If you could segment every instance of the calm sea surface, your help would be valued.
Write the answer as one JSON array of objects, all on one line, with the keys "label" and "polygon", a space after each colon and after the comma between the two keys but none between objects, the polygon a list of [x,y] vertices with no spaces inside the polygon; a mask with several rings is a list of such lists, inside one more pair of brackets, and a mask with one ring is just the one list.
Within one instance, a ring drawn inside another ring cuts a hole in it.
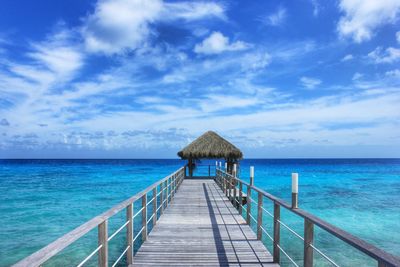
[{"label": "calm sea surface", "polygon": [[[25,257],[95,216],[136,193],[182,166],[185,162],[178,160],[0,160],[0,266],[8,266]],[[400,256],[400,159],[314,159],[284,160],[259,159],[241,161],[241,177],[247,181],[250,165],[255,165],[255,185],[290,202],[291,190],[291,172],[299,172],[299,205],[308,211],[391,253]],[[376,266],[375,262],[370,260],[335,238],[316,228],[316,245],[333,259],[344,266]],[[81,239],[47,264],[55,266],[70,266],[85,258],[95,246],[97,231],[92,231],[87,237]],[[282,247],[300,263],[302,258],[302,248],[301,241],[282,228]],[[303,235],[303,221],[289,212],[282,211],[281,220]],[[110,260],[115,260],[123,249],[114,238],[115,245],[111,244]],[[126,214],[122,213],[110,221],[110,232],[120,226]],[[267,214],[264,220],[268,232],[273,228]],[[325,262],[316,254],[315,258],[319,266],[330,266]],[[265,207],[272,212],[271,203],[265,200]],[[265,244],[271,248],[268,238],[264,237]],[[73,261],[65,262],[66,255]],[[87,265],[96,264],[95,259]]]}]

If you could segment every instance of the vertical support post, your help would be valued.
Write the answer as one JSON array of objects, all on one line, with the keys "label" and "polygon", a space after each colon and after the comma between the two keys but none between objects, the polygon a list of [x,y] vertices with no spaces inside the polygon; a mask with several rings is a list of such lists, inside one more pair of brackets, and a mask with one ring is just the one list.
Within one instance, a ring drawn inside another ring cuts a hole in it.
[{"label": "vertical support post", "polygon": [[163,186],[164,182],[161,182],[160,185],[160,208],[161,206],[160,211],[160,217],[163,213],[164,207],[163,203],[164,197],[164,188]]},{"label": "vertical support post", "polygon": [[211,167],[212,166],[208,165],[208,175],[210,178],[211,174]]},{"label": "vertical support post", "polygon": [[242,215],[242,211],[243,199],[243,185],[241,181],[239,181],[239,214]]},{"label": "vertical support post", "polygon": [[233,205],[234,207],[238,207],[236,200],[237,196],[236,198],[236,182],[237,184],[236,177],[236,164],[233,165],[233,170],[232,187],[232,195],[233,193],[232,199]]},{"label": "vertical support post", "polygon": [[98,227],[98,245],[102,245],[101,249],[99,250],[98,257],[98,266],[101,267],[107,267],[108,265],[108,221],[106,220],[99,224]]},{"label": "vertical support post", "polygon": [[252,185],[253,187],[254,183],[254,166],[251,166],[250,169],[250,185]]},{"label": "vertical support post", "polygon": [[175,178],[175,174],[171,176],[171,202],[174,197],[175,191],[174,184]]},{"label": "vertical support post", "polygon": [[169,200],[169,178],[167,178],[166,182],[165,180],[166,194],[166,199],[165,197],[166,201],[166,207],[168,206]]},{"label": "vertical support post", "polygon": [[251,216],[250,218],[251,210],[251,186],[248,185],[247,188],[247,211],[246,218],[246,222],[249,226],[251,223]]},{"label": "vertical support post", "polygon": [[229,196],[227,194],[228,186],[228,182],[226,173],[222,173],[222,175],[224,183],[224,190],[225,196]]},{"label": "vertical support post", "polygon": [[145,193],[142,197],[142,209],[143,207],[142,214],[142,225],[143,229],[142,234],[142,239],[144,242],[147,238],[147,196]]},{"label": "vertical support post", "polygon": [[155,226],[158,218],[157,217],[157,187],[156,185],[153,189],[153,204],[152,202],[153,206],[153,227]]},{"label": "vertical support post", "polygon": [[229,193],[228,197],[231,202],[233,203],[233,196],[232,198],[233,192],[233,180],[232,176],[229,176],[229,189],[228,193]]},{"label": "vertical support post", "polygon": [[292,209],[297,209],[298,207],[298,174],[296,173],[292,173]]},{"label": "vertical support post", "polygon": [[133,207],[132,203],[128,205],[126,209],[126,218],[129,223],[127,225],[127,246],[129,246],[129,248],[127,251],[127,264],[129,265],[133,263],[133,217]]},{"label": "vertical support post", "polygon": [[313,249],[310,244],[313,244],[314,234],[314,225],[310,220],[306,219],[305,218],[304,225],[304,267],[312,267],[313,265]]},{"label": "vertical support post", "polygon": [[175,196],[177,189],[177,181],[179,176],[178,172],[177,174],[175,174],[173,182],[173,186],[174,194]]},{"label": "vertical support post", "polygon": [[274,232],[273,253],[273,262],[275,263],[279,263],[280,261],[280,250],[278,246],[280,245],[280,222],[279,224],[280,218],[280,206],[279,204],[274,202],[274,225],[273,223]]},{"label": "vertical support post", "polygon": [[258,191],[258,195],[257,214],[257,239],[260,240],[262,239],[262,228],[261,230],[262,224],[262,215],[263,209],[262,211],[263,201],[263,195],[259,192]]},{"label": "vertical support post", "polygon": [[225,188],[224,192],[227,197],[228,195],[228,182],[227,175],[225,174],[223,174],[224,184],[224,188]]}]

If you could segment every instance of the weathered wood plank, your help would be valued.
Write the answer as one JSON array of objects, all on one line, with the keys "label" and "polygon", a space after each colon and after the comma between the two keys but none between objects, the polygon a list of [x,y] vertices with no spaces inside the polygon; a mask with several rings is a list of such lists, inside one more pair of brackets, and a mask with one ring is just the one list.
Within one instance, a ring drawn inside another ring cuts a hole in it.
[{"label": "weathered wood plank", "polygon": [[239,214],[224,193],[213,180],[205,180],[185,179],[170,205],[165,209],[163,214],[136,255],[132,266],[263,266],[280,266],[273,261],[272,256]]}]

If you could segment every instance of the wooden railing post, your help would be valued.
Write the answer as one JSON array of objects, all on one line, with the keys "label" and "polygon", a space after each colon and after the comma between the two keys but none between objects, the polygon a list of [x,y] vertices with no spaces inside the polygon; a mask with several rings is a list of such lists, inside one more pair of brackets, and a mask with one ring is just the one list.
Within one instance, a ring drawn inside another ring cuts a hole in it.
[{"label": "wooden railing post", "polygon": [[232,182],[233,180],[231,176],[229,178],[229,192],[228,190],[229,194],[228,197],[231,202],[233,203],[233,196],[232,198],[233,192],[233,182]]},{"label": "wooden railing post", "polygon": [[273,225],[274,233],[273,239],[274,237],[273,248],[273,262],[275,263],[279,263],[280,261],[280,250],[278,246],[280,245],[280,222],[279,224],[280,218],[280,206],[278,203],[274,203],[274,221]]},{"label": "wooden railing post", "polygon": [[165,180],[166,194],[166,207],[168,206],[169,200],[169,178],[167,178],[166,182]]},{"label": "wooden railing post", "polygon": [[174,183],[174,195],[177,191],[177,186],[179,177],[179,173],[175,176]]},{"label": "wooden railing post", "polygon": [[237,192],[236,181],[235,179],[231,179],[234,181],[233,184],[233,203],[234,207],[238,207],[236,200],[237,196]]},{"label": "wooden railing post", "polygon": [[263,200],[263,196],[259,191],[258,196],[257,214],[257,239],[260,240],[262,239],[262,228],[261,230],[262,224],[262,212]]},{"label": "wooden railing post", "polygon": [[164,189],[163,184],[165,183],[161,182],[160,185],[160,217],[163,213],[164,207],[163,202],[164,198],[163,200],[164,196],[163,198],[164,194]]},{"label": "wooden railing post", "polygon": [[208,166],[208,175],[210,178],[211,174],[211,168],[209,164]]},{"label": "wooden railing post", "polygon": [[133,263],[133,217],[133,207],[132,203],[128,205],[126,209],[126,218],[129,222],[127,225],[127,246],[129,246],[129,248],[127,251],[127,263],[128,265]]},{"label": "wooden railing post", "polygon": [[239,181],[239,214],[242,215],[242,211],[243,199],[243,185],[241,181]]},{"label": "wooden railing post", "polygon": [[224,193],[227,197],[227,180],[225,174],[223,174],[223,179],[224,189]]},{"label": "wooden railing post", "polygon": [[175,174],[171,176],[171,201],[174,197],[175,191],[174,184],[175,178]]},{"label": "wooden railing post", "polygon": [[250,216],[251,212],[251,186],[249,185],[247,185],[247,211],[246,218],[246,222],[249,226],[251,224],[251,220]]},{"label": "wooden railing post", "polygon": [[312,267],[313,265],[313,248],[310,246],[313,244],[314,234],[314,225],[310,220],[306,219],[304,221],[304,267]]},{"label": "wooden railing post", "polygon": [[157,187],[156,185],[153,189],[153,204],[152,202],[153,206],[153,227],[155,226],[158,218],[157,217]]},{"label": "wooden railing post", "polygon": [[142,241],[145,241],[147,238],[147,194],[144,194],[142,197],[142,209],[143,207],[142,214],[142,225],[143,229],[142,234]]},{"label": "wooden railing post", "polygon": [[107,267],[108,265],[108,221],[106,220],[99,224],[98,227],[98,245],[102,245],[101,249],[99,250],[98,257],[98,266],[101,267]]}]

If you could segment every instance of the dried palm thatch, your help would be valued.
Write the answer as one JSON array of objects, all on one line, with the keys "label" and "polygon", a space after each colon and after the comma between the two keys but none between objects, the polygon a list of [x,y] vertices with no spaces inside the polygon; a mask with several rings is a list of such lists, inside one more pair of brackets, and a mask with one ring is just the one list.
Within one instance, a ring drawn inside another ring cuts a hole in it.
[{"label": "dried palm thatch", "polygon": [[215,158],[223,158],[227,160],[238,160],[242,159],[243,155],[241,151],[236,147],[213,131],[208,131],[195,140],[190,144],[180,151],[178,154],[182,159],[195,159],[206,158],[210,159]]}]

